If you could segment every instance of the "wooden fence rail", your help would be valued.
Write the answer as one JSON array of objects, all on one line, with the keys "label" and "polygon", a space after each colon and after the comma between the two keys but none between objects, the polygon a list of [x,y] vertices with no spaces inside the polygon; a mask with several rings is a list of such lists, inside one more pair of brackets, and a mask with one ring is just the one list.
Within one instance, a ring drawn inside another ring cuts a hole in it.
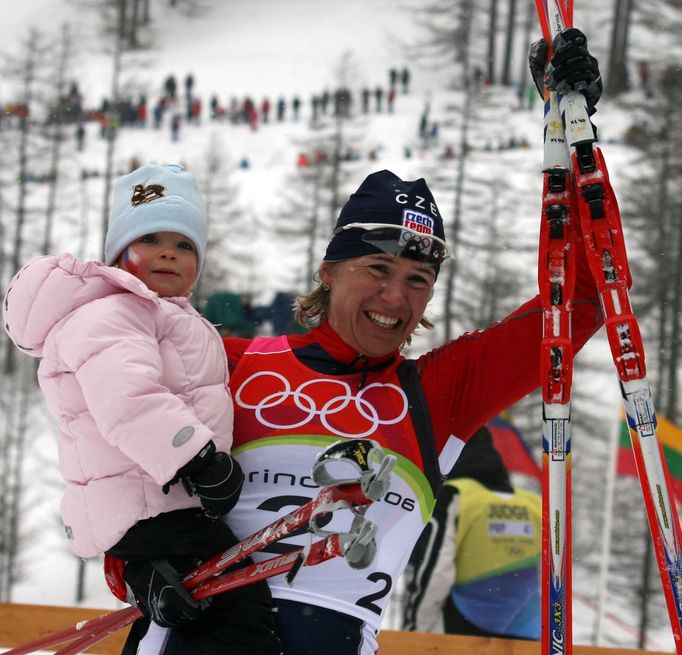
[{"label": "wooden fence rail", "polygon": [[[537,642],[403,632],[386,630],[379,635],[380,655],[538,655],[540,650]],[[0,650],[21,645],[47,635],[67,628],[81,621],[93,619],[109,611],[83,608],[0,603]],[[128,630],[123,630],[95,646],[90,652],[106,655],[118,655]],[[633,650],[574,646],[574,655],[626,655],[642,652]],[[651,651],[647,651],[648,655],[664,655]]]}]

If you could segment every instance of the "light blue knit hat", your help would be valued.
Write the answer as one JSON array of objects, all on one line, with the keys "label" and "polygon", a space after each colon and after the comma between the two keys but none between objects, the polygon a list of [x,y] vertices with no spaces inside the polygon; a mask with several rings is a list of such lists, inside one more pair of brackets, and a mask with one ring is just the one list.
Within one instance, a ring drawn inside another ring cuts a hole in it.
[{"label": "light blue knit hat", "polygon": [[198,260],[198,276],[203,265],[207,240],[207,226],[205,202],[192,175],[177,164],[156,165],[149,163],[118,179],[114,184],[113,197],[105,243],[105,263],[111,265],[128,245],[145,234],[164,231],[180,233],[190,239],[196,247]]}]

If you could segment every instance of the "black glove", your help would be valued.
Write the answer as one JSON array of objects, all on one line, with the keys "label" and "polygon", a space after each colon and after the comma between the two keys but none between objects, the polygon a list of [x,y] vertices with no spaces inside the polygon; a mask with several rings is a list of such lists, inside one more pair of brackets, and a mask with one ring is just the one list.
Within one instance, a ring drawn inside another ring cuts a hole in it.
[{"label": "black glove", "polygon": [[189,496],[196,495],[200,498],[205,514],[211,518],[217,518],[227,513],[235,506],[240,494],[244,478],[242,470],[238,462],[225,452],[216,452],[214,441],[209,441],[196,456],[180,469],[171,481],[164,485],[163,489],[166,494],[171,486],[181,480]]},{"label": "black glove", "polygon": [[175,568],[165,559],[149,561],[128,562],[124,570],[123,577],[135,596],[138,606],[144,615],[162,627],[171,628],[180,626],[201,619],[204,610],[210,605],[208,601],[195,601],[187,590],[183,587],[180,576]]},{"label": "black glove", "polygon": [[588,52],[586,36],[577,28],[569,28],[555,37],[552,44],[553,56],[549,64],[545,67],[547,56],[547,43],[543,38],[531,44],[529,52],[529,66],[536,86],[541,96],[544,96],[544,85],[553,91],[563,94],[573,91],[580,91],[586,98],[588,112],[590,116],[596,111],[595,107],[603,91],[603,87],[597,59]]}]

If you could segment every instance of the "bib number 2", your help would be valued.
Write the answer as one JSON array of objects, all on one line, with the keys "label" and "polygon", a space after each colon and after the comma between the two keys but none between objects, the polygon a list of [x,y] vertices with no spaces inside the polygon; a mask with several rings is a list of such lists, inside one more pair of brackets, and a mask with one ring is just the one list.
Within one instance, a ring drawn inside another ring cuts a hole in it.
[{"label": "bib number 2", "polygon": [[355,604],[371,611],[379,615],[382,613],[382,608],[374,602],[383,598],[389,594],[392,588],[393,582],[390,575],[382,572],[374,572],[367,576],[368,581],[382,585],[377,591],[360,598]]}]

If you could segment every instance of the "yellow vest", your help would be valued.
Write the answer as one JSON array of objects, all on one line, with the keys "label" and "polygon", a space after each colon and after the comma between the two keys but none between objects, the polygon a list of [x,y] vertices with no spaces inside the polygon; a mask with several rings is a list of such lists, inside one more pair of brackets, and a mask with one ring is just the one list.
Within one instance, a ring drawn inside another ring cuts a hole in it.
[{"label": "yellow vest", "polygon": [[444,482],[459,491],[460,511],[455,540],[456,586],[539,565],[542,551],[541,535],[542,517],[542,500],[538,494],[518,489],[509,497],[500,496],[473,479],[462,478]]}]

